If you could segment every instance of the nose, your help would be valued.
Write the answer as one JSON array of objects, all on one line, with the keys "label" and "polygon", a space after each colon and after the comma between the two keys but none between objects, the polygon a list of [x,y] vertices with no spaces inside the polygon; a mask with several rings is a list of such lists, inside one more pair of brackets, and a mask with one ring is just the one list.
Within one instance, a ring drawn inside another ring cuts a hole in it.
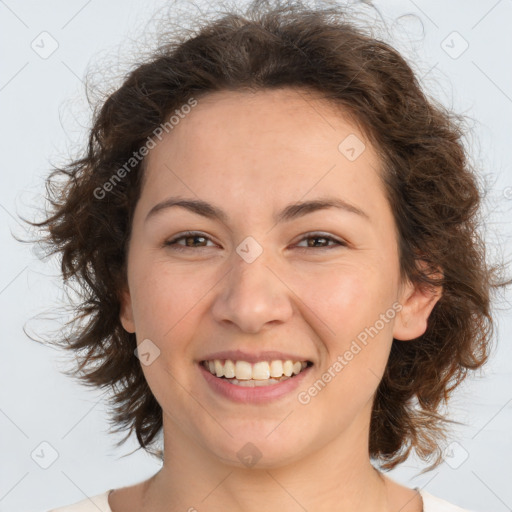
[{"label": "nose", "polygon": [[267,324],[276,324],[285,322],[290,319],[293,313],[293,307],[291,299],[292,292],[275,266],[264,251],[257,259],[249,263],[237,254],[233,255],[231,269],[219,284],[221,290],[216,298],[212,307],[212,314],[217,322],[227,324],[234,324],[241,330],[248,333],[256,333],[264,329]]}]

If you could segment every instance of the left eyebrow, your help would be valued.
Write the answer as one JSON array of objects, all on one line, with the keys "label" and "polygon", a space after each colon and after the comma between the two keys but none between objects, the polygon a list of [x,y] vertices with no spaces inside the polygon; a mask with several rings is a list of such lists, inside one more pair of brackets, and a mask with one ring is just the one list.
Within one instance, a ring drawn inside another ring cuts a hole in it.
[{"label": "left eyebrow", "polygon": [[[313,200],[289,204],[281,211],[274,216],[274,221],[277,223],[287,222],[319,210],[331,208],[336,208],[351,213],[355,214],[370,221],[370,217],[366,212],[342,199],[335,197],[322,197]],[[228,223],[228,216],[221,208],[205,201],[196,199],[185,199],[177,197],[171,197],[152,207],[145,219],[144,223],[158,212],[175,206],[184,208],[192,212],[207,218],[218,220],[227,225]]]}]

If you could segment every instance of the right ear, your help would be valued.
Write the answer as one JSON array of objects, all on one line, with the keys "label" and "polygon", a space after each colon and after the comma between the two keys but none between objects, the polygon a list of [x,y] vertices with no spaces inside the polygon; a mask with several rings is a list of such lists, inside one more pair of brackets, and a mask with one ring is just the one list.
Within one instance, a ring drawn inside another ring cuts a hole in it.
[{"label": "right ear", "polygon": [[120,311],[120,320],[123,327],[127,332],[131,333],[135,333],[135,325],[133,315],[133,311],[131,297],[128,287],[127,286],[121,291],[120,304],[121,304]]}]

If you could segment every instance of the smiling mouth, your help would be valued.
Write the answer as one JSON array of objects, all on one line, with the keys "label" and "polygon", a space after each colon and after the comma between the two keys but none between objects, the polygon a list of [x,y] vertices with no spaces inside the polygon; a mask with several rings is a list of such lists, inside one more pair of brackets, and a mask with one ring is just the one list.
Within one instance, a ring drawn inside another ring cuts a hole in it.
[{"label": "smiling mouth", "polygon": [[286,360],[260,361],[253,364],[245,361],[222,360],[216,359],[214,360],[203,360],[200,364],[213,375],[218,378],[223,379],[231,384],[244,387],[256,387],[273,385],[294,377],[299,374],[307,368],[314,364],[310,361],[296,361]]}]

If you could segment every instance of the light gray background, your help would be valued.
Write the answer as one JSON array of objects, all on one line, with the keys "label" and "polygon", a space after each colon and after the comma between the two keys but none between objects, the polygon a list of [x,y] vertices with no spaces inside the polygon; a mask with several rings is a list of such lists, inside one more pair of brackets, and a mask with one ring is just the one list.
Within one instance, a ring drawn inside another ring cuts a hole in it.
[{"label": "light gray background", "polygon": [[[1,322],[0,395],[0,511],[31,511],[40,512],[148,478],[161,467],[156,460],[140,451],[127,455],[137,447],[133,437],[119,450],[113,444],[123,436],[106,433],[109,427],[103,392],[86,389],[58,371],[65,366],[63,354],[29,340],[22,330],[24,325],[30,333],[57,328],[58,324],[34,316],[43,313],[51,313],[63,298],[56,259],[40,263],[29,245],[19,244],[11,235],[26,236],[17,214],[33,218],[42,204],[43,182],[51,163],[62,163],[83,139],[90,119],[82,84],[88,64],[103,63],[105,71],[115,68],[118,50],[129,60],[127,48],[142,37],[147,20],[166,1],[107,0],[0,1],[0,37],[2,53],[0,93],[2,141],[0,185],[0,307]],[[474,160],[491,186],[486,202],[489,255],[509,256],[512,213],[511,137],[512,133],[511,0],[468,0],[434,1],[390,0],[375,2],[394,31],[394,44],[412,61],[426,88],[446,105],[474,119],[474,135],[469,141]],[[452,400],[452,417],[466,424],[455,430],[443,464],[432,472],[417,475],[424,466],[413,457],[389,475],[410,487],[419,487],[468,509],[484,512],[512,510],[512,346],[512,320],[507,302],[502,298],[496,314],[498,347],[481,376],[466,383]],[[50,50],[54,39],[59,47],[45,59],[31,47],[32,41],[40,53]],[[40,467],[51,462],[54,449],[59,456],[46,470]]]}]

